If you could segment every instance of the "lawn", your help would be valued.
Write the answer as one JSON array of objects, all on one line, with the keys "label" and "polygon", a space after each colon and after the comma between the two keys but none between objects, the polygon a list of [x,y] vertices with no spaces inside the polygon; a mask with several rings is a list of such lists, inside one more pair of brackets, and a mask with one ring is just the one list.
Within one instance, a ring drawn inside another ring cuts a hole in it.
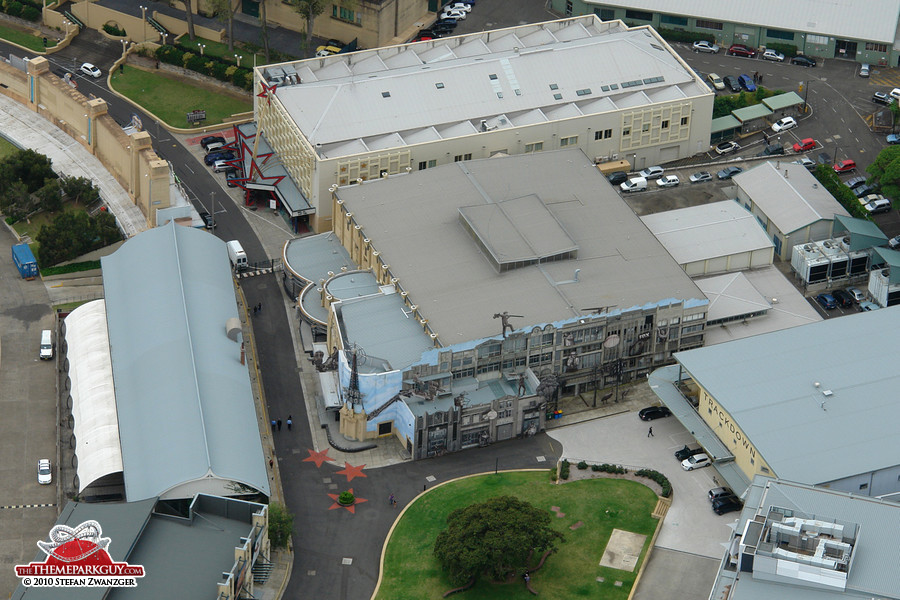
[{"label": "lawn", "polygon": [[[14,43],[37,52],[43,52],[46,48],[43,43],[42,36],[37,36],[21,30],[4,25],[0,25],[0,39]],[[56,40],[52,38],[48,38],[49,47],[56,46]]]},{"label": "lawn", "polygon": [[[194,52],[199,52],[199,48],[197,44],[204,44],[203,54],[206,55],[219,57],[237,64],[236,55],[241,57],[240,66],[247,68],[252,68],[254,61],[253,52],[247,48],[247,50],[235,47],[234,51],[229,51],[227,43],[222,43],[198,37],[192,42],[187,38],[183,38],[180,43]],[[257,53],[257,64],[265,64],[265,59],[264,54]]]},{"label": "lawn", "polygon": [[[384,560],[384,575],[376,598],[380,600],[420,600],[440,598],[451,586],[433,556],[433,548],[438,533],[445,528],[447,515],[453,510],[493,496],[512,495],[548,510],[555,505],[566,517],[553,519],[553,525],[566,536],[557,552],[549,557],[541,570],[533,574],[531,584],[542,598],[563,600],[582,597],[610,600],[626,600],[658,523],[651,515],[657,501],[655,493],[641,484],[621,479],[590,479],[555,485],[550,483],[547,471],[492,474],[465,479],[435,488],[410,505],[391,536]],[[597,566],[613,528],[647,535],[636,569],[632,572]],[[520,580],[508,585],[489,583],[482,579],[471,589],[453,596],[461,600],[524,599],[532,597]],[[585,524],[574,531],[568,528],[580,520]],[[624,582],[620,588],[614,585],[615,581]],[[597,581],[598,576],[606,579],[603,583]]]},{"label": "lawn", "polygon": [[111,84],[113,88],[154,114],[172,127],[189,128],[185,115],[193,110],[205,110],[207,118],[202,125],[212,125],[221,123],[225,118],[238,113],[250,112],[253,108],[250,97],[240,97],[197,85],[190,80],[178,78],[155,71],[145,71],[129,65],[124,72],[118,70],[111,76]]},{"label": "lawn", "polygon": [[0,159],[4,158],[21,149],[14,144],[4,137],[0,136]]}]

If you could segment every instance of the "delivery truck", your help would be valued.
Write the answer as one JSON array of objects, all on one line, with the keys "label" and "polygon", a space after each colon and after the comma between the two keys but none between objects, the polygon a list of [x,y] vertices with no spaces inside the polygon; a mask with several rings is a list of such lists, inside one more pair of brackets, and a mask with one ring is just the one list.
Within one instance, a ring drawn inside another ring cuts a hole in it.
[{"label": "delivery truck", "polygon": [[248,265],[246,255],[239,241],[235,240],[231,240],[226,243],[229,259],[234,270],[239,271],[246,269]]}]

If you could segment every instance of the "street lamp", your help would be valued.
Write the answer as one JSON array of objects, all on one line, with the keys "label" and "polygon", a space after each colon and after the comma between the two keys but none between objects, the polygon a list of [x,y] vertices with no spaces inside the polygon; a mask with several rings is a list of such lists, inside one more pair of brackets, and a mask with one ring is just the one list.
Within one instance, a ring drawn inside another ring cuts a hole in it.
[{"label": "street lamp", "polygon": [[146,20],[146,11],[147,7],[142,5],[140,5],[140,8],[142,12],[142,20]]},{"label": "street lamp", "polygon": [[236,60],[238,68],[239,67],[241,66],[241,61],[243,57],[236,54],[234,56]]},{"label": "street lamp", "polygon": [[200,49],[201,55],[202,57],[204,54],[205,44],[204,44],[198,42],[198,44],[197,44]]},{"label": "street lamp", "polygon": [[69,32],[69,28],[70,22],[67,20],[63,20],[63,24],[65,25],[66,31],[66,36],[68,36]]},{"label": "street lamp", "polygon": [[167,37],[168,33],[161,31],[159,33],[161,38],[162,44],[165,45],[167,44]]}]

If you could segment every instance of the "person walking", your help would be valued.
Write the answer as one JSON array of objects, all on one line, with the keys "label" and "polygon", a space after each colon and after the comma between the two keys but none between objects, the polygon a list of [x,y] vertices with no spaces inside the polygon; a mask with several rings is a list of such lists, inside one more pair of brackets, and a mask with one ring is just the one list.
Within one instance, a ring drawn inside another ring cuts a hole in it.
[{"label": "person walking", "polygon": [[261,302],[257,304],[257,312],[261,313],[262,309],[262,305]]},{"label": "person walking", "polygon": [[289,416],[286,422],[287,426],[287,430],[288,428],[289,432],[292,428],[292,416],[289,415]]},{"label": "person walking", "polygon": [[274,466],[274,459],[271,459],[270,457],[269,464],[270,468],[273,468]]},{"label": "person walking", "polygon": [[650,426],[648,432],[647,437],[654,437],[653,430],[652,426]]},{"label": "person walking", "polygon": [[277,423],[275,419],[272,419],[271,421],[271,425],[273,432],[276,431]]},{"label": "person walking", "polygon": [[277,430],[280,431],[282,427],[282,421],[283,420],[279,419],[277,421]]},{"label": "person walking", "polygon": [[391,493],[389,497],[389,505],[394,506],[398,503],[397,502],[393,493]]}]

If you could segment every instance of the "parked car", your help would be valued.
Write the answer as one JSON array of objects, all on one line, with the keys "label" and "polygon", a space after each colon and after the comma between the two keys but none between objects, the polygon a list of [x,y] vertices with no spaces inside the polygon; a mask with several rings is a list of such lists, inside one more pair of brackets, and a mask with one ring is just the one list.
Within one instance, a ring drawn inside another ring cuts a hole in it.
[{"label": "parked car", "polygon": [[214,163],[213,170],[217,173],[226,171],[232,166],[228,164],[228,160],[219,160]]},{"label": "parked car", "polygon": [[829,293],[820,293],[814,298],[824,309],[829,310],[835,309],[837,305],[835,300],[833,296]]},{"label": "parked car", "polygon": [[40,459],[38,463],[38,484],[45,485],[51,484],[52,480],[52,473],[50,459]]},{"label": "parked car", "polygon": [[832,292],[832,295],[839,306],[843,308],[852,307],[854,304],[854,299],[849,293],[841,289],[837,289]]},{"label": "parked car", "polygon": [[[898,235],[888,240],[888,246],[892,249],[896,249],[894,250],[900,249],[900,235]],[[849,288],[852,289],[857,289],[855,288]]]},{"label": "parked car", "polygon": [[727,88],[732,92],[737,93],[742,91],[742,88],[737,78],[730,75],[728,75],[723,78],[723,82]]},{"label": "parked car", "polygon": [[702,171],[692,174],[689,179],[691,183],[698,183],[712,181],[713,177],[709,172]]},{"label": "parked car", "polygon": [[643,191],[647,189],[647,179],[643,177],[635,177],[627,180],[619,186],[622,192],[626,193]]},{"label": "parked car", "polygon": [[733,176],[743,172],[742,168],[735,166],[730,166],[717,172],[718,179],[723,180],[727,180],[732,178]]},{"label": "parked car", "polygon": [[226,139],[221,136],[211,135],[205,137],[200,140],[200,144],[203,149],[207,150],[210,144],[216,143],[224,145],[226,143]]},{"label": "parked car", "polygon": [[762,56],[763,59],[772,61],[783,62],[785,58],[784,54],[771,49],[766,49]]},{"label": "parked car", "polygon": [[755,92],[757,88],[756,84],[751,77],[745,74],[741,74],[738,78],[738,80],[743,89],[749,92]]},{"label": "parked car", "polygon": [[870,193],[874,192],[875,188],[874,186],[866,184],[853,188],[852,193],[858,198],[860,198],[870,194]]},{"label": "parked car", "polygon": [[870,301],[864,301],[859,303],[859,310],[862,312],[867,312],[879,309],[881,307],[876,304]]},{"label": "parked car", "polygon": [[458,21],[465,20],[468,14],[464,11],[456,9],[451,9],[449,10],[445,10],[440,14],[440,19],[453,19]]},{"label": "parked car", "polygon": [[[851,287],[846,290],[853,298],[855,302],[861,302],[865,300],[865,295],[859,288]],[[900,236],[895,237],[897,238],[892,238],[892,240],[897,240],[898,245],[900,245]]]},{"label": "parked car", "polygon": [[656,180],[657,187],[674,187],[679,185],[680,181],[677,175],[666,175]]},{"label": "parked car", "polygon": [[718,45],[704,40],[694,42],[692,47],[694,52],[717,53],[720,49]]},{"label": "parked car", "polygon": [[872,102],[887,105],[893,104],[894,100],[888,93],[882,92],[875,92],[872,97]]},{"label": "parked car", "polygon": [[832,164],[832,158],[827,152],[822,152],[817,155],[817,162],[820,164]]},{"label": "parked car", "polygon": [[707,75],[707,78],[713,86],[715,90],[725,90],[725,85],[721,77],[715,73],[711,73]]},{"label": "parked car", "polygon": [[627,172],[623,171],[617,171],[612,173],[607,176],[608,181],[613,185],[619,185],[627,180],[628,176]]},{"label": "parked car", "polygon": [[793,145],[793,151],[798,153],[807,151],[815,148],[817,142],[812,138],[806,138]]},{"label": "parked car", "polygon": [[204,212],[199,212],[199,216],[204,223],[205,229],[214,229],[215,225],[214,221],[210,213],[203,211]]},{"label": "parked car", "polygon": [[869,203],[884,199],[884,197],[880,194],[873,193],[858,197],[859,203],[864,206]]},{"label": "parked car", "polygon": [[102,74],[100,69],[94,65],[90,63],[83,63],[79,70],[84,74],[90,76],[94,78],[101,78]]},{"label": "parked car", "polygon": [[881,198],[865,205],[865,210],[870,214],[876,214],[890,211],[892,207],[891,201],[885,198]]},{"label": "parked car", "polygon": [[797,121],[792,117],[785,117],[775,122],[772,126],[772,130],[776,133],[779,133],[793,128],[797,126]]},{"label": "parked car", "polygon": [[889,94],[892,98],[896,100],[900,100],[900,88],[893,88]]},{"label": "parked car", "polygon": [[728,487],[716,487],[708,491],[708,499],[712,502],[718,499],[729,496],[733,496],[735,495],[732,489]]},{"label": "parked car", "polygon": [[854,171],[857,169],[855,161],[850,159],[846,159],[834,164],[833,168],[836,173],[844,173]]},{"label": "parked car", "polygon": [[230,152],[214,152],[209,154],[204,157],[204,161],[207,166],[212,166],[218,161],[234,160],[234,154]]},{"label": "parked car", "polygon": [[791,59],[790,62],[792,64],[807,67],[815,67],[817,63],[815,59],[805,56],[796,56]]},{"label": "parked car", "polygon": [[852,190],[866,183],[866,177],[862,176],[858,176],[850,179],[845,182],[843,184]]},{"label": "parked car", "polygon": [[700,453],[689,457],[682,461],[682,466],[684,470],[689,471],[710,466],[712,462],[708,455],[704,453]]},{"label": "parked car", "polygon": [[469,4],[464,2],[454,2],[454,3],[446,5],[442,8],[445,10],[461,10],[467,13],[471,11],[473,7]]},{"label": "parked car", "polygon": [[712,509],[716,514],[720,515],[735,511],[742,510],[743,505],[739,498],[733,495],[731,496],[726,496],[713,501],[712,505]]},{"label": "parked car", "polygon": [[890,134],[886,136],[886,142],[891,145],[894,145],[900,143],[900,135],[894,134]]},{"label": "parked car", "polygon": [[868,78],[870,75],[870,66],[868,63],[865,63],[861,64],[860,69],[858,75],[861,77]]},{"label": "parked car", "polygon": [[664,172],[664,168],[660,166],[652,166],[646,168],[639,172],[639,176],[649,179],[654,178],[660,177]]},{"label": "parked car", "polygon": [[316,57],[325,57],[333,55],[340,53],[341,49],[340,47],[327,45],[322,45],[317,47],[316,52]]},{"label": "parked car", "polygon": [[732,141],[726,141],[720,143],[715,146],[715,150],[718,155],[730,154],[737,151],[740,147],[736,142]]},{"label": "parked car", "polygon": [[436,23],[431,26],[431,29],[434,34],[440,36],[444,36],[452,33],[456,26],[455,21],[452,25],[448,23]]},{"label": "parked car", "polygon": [[755,156],[759,157],[778,155],[783,155],[785,152],[783,147],[779,144],[767,144],[763,150]]},{"label": "parked car", "polygon": [[675,457],[679,462],[684,460],[693,455],[704,452],[702,448],[698,446],[692,448],[686,445],[681,449],[677,450],[674,454]]},{"label": "parked car", "polygon": [[738,44],[734,44],[728,49],[728,54],[736,56],[750,57],[754,57],[756,53],[755,50],[749,48],[743,45]]},{"label": "parked car", "polygon": [[644,421],[649,421],[670,416],[671,412],[666,406],[650,406],[639,411],[639,418]]},{"label": "parked car", "polygon": [[799,164],[805,167],[806,169],[811,171],[815,169],[816,163],[807,157],[804,156],[797,160],[792,162],[795,164]]}]

